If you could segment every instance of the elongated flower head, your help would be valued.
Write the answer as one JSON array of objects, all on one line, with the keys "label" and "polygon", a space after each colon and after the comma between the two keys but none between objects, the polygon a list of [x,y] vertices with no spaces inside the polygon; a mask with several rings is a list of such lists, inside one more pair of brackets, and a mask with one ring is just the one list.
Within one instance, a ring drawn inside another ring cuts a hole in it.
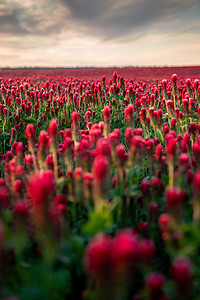
[{"label": "elongated flower head", "polygon": [[192,263],[189,258],[185,257],[179,257],[175,259],[172,264],[172,275],[175,281],[180,288],[185,290],[186,289],[189,287],[192,281],[193,277],[193,267]]},{"label": "elongated flower head", "polygon": [[93,167],[93,171],[94,179],[97,181],[101,181],[107,178],[108,172],[108,161],[105,156],[101,155],[98,155],[94,160]]},{"label": "elongated flower head", "polygon": [[39,135],[39,139],[38,144],[39,142],[39,147],[41,146],[45,148],[46,148],[48,147],[49,137],[46,131],[45,130],[41,130]]},{"label": "elongated flower head", "polygon": [[114,239],[113,238],[112,249],[112,265],[114,270],[125,271],[130,267],[130,265],[138,260],[139,250],[139,239],[137,235],[133,234],[134,233],[128,230],[123,230],[119,232],[118,232]]},{"label": "elongated flower head", "polygon": [[111,110],[109,106],[104,106],[103,113],[103,117],[106,118],[110,118],[111,114]]},{"label": "elongated flower head", "polygon": [[29,179],[27,185],[27,194],[31,205],[40,207],[41,206],[46,205],[52,198],[54,194],[55,190],[55,186],[53,172],[50,170],[46,171],[41,175],[40,173],[35,173],[29,177]]},{"label": "elongated flower head", "polygon": [[100,235],[96,235],[93,239],[91,239],[87,247],[86,248],[84,261],[85,265],[86,271],[94,275],[99,276],[104,275],[105,273],[109,268],[110,263],[111,245],[111,241],[110,237],[104,234],[98,234]]},{"label": "elongated flower head", "polygon": [[56,136],[58,132],[58,123],[57,125],[58,121],[56,119],[52,119],[50,122],[49,126],[48,131],[50,138],[52,138]]},{"label": "elongated flower head", "polygon": [[34,140],[35,136],[35,129],[33,125],[31,124],[27,124],[26,128],[25,135],[27,139],[28,140],[32,140],[30,139]]},{"label": "elongated flower head", "polygon": [[159,272],[153,272],[155,273],[150,273],[146,278],[145,280],[147,289],[149,290],[150,296],[151,298],[149,299],[164,299],[160,297],[162,293],[163,287],[165,282],[165,278],[163,274]]}]

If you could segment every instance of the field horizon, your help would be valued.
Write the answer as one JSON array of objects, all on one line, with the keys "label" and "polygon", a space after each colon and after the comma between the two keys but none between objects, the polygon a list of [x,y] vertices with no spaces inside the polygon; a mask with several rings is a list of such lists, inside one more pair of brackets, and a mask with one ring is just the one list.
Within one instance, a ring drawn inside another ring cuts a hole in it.
[{"label": "field horizon", "polygon": [[143,79],[150,80],[159,80],[165,78],[170,79],[171,75],[175,73],[182,79],[185,79],[189,77],[194,77],[195,78],[200,76],[200,65],[195,66],[164,66],[132,67],[97,67],[60,67],[36,67],[4,68],[0,68],[0,77],[4,78],[8,76],[20,77],[27,76],[31,76],[35,75],[35,70],[37,70],[37,75],[63,76],[67,77],[70,76],[76,78],[81,78],[93,80],[101,80],[102,76],[106,75],[106,78],[111,78],[115,70],[119,75],[123,76],[128,79],[139,80]]}]

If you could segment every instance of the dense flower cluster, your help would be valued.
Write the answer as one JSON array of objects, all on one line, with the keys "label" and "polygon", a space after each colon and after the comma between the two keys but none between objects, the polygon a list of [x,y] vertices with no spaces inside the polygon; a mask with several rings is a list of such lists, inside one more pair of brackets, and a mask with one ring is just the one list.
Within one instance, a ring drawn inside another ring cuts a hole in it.
[{"label": "dense flower cluster", "polygon": [[109,80],[105,75],[99,80],[90,80],[86,78],[58,77],[41,75],[14,78],[1,77],[0,114],[0,172],[0,299],[35,299],[39,297],[43,299],[118,299],[122,300],[143,299],[157,300],[170,299],[197,299],[199,294],[199,270],[200,265],[198,257],[199,245],[200,195],[200,81],[195,77],[181,79],[174,73],[169,79],[145,80],[126,79],[115,71]]}]

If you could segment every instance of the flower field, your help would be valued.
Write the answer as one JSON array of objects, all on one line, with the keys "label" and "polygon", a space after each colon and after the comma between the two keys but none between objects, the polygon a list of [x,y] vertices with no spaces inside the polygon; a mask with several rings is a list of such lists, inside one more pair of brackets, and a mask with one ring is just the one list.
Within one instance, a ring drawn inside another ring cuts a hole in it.
[{"label": "flower field", "polygon": [[144,68],[57,70],[24,70],[0,71],[1,92],[0,97],[0,299],[8,300],[63,299],[76,300],[80,299],[91,300],[181,300],[200,299],[200,115],[200,66],[179,68]]}]

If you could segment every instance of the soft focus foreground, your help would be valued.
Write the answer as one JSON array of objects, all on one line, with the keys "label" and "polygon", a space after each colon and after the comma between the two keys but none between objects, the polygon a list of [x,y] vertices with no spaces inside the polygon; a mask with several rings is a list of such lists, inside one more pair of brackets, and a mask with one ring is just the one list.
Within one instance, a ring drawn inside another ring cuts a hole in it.
[{"label": "soft focus foreground", "polygon": [[37,75],[7,77],[5,70],[1,75],[0,118],[0,144],[1,148],[0,169],[0,299],[56,299],[132,300],[141,299],[159,300],[176,299],[200,299],[200,262],[199,258],[200,242],[200,86],[199,75],[187,77],[184,72],[180,79],[175,73],[170,77],[163,72],[162,77],[151,74],[148,79],[136,80],[133,69],[128,78],[112,72],[111,78],[106,75],[94,80],[80,77],[66,77],[65,74]]}]

